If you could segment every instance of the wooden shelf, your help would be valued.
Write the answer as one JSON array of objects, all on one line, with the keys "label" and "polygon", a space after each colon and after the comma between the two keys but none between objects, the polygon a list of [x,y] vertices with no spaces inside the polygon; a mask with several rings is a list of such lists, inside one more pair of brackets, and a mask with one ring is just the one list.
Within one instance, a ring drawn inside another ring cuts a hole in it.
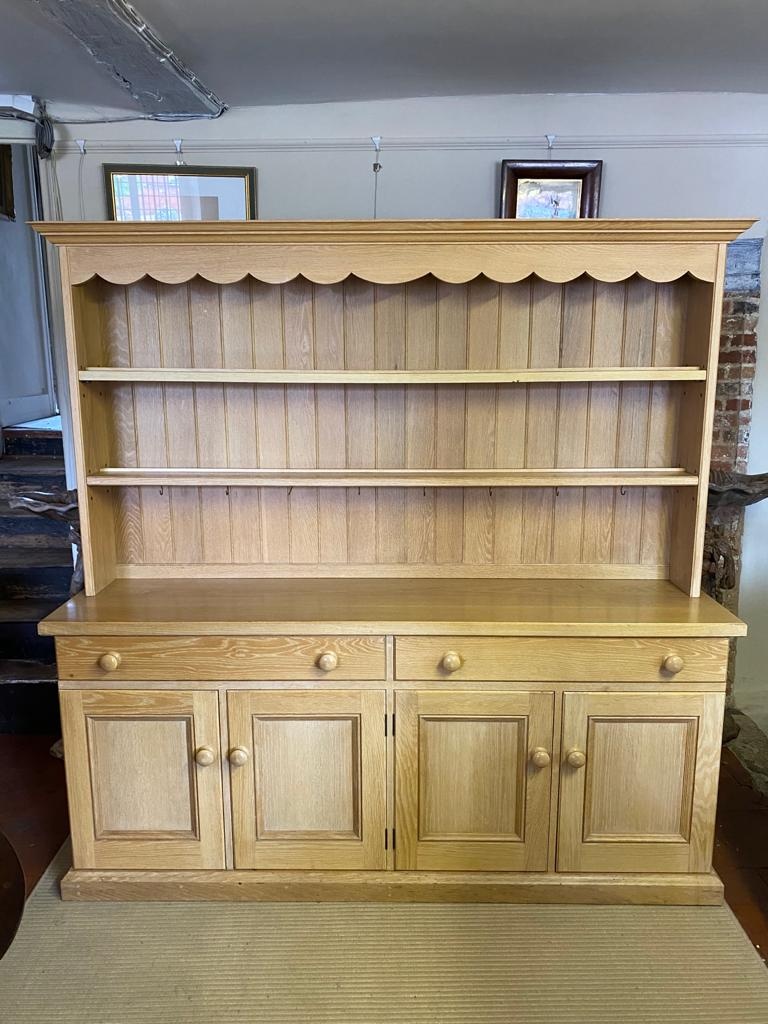
[{"label": "wooden shelf", "polygon": [[81,382],[130,383],[307,384],[345,385],[350,384],[473,384],[603,382],[684,381],[706,380],[706,370],[691,366],[649,366],[645,367],[579,367],[494,370],[293,370],[279,369],[275,370],[192,368],[123,368],[89,367],[78,374]]},{"label": "wooden shelf", "polygon": [[561,469],[321,469],[271,469],[129,468],[107,467],[87,477],[88,486],[113,486],[134,487],[138,486],[335,487],[622,487],[697,486],[698,477],[679,468]]}]

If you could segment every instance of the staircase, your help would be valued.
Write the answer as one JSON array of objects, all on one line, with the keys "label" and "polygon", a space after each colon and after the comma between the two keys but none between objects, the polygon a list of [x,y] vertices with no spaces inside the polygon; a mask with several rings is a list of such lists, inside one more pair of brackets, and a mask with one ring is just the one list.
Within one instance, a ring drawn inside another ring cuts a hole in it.
[{"label": "staircase", "polygon": [[66,486],[61,434],[54,431],[7,427],[2,433],[3,448],[0,457],[0,733],[54,733],[59,727],[53,640],[37,636],[37,623],[48,613],[68,598],[72,571],[72,556],[67,524],[21,509],[10,508],[9,499],[29,492],[62,489]]}]

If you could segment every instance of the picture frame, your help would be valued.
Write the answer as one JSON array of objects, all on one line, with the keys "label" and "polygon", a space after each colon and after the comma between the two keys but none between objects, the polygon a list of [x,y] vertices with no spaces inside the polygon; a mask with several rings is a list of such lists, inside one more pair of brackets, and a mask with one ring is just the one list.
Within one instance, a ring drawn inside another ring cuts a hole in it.
[{"label": "picture frame", "polygon": [[530,160],[502,160],[499,214],[500,218],[541,219],[569,219],[596,218],[598,214],[603,161],[599,160],[582,161]]},{"label": "picture frame", "polygon": [[12,148],[10,144],[2,144],[0,148],[0,217],[11,221],[15,220],[15,209],[13,185],[13,169]]},{"label": "picture frame", "polygon": [[105,164],[103,168],[108,219],[124,221],[243,220],[257,220],[256,185],[256,169],[248,167],[173,165]]}]

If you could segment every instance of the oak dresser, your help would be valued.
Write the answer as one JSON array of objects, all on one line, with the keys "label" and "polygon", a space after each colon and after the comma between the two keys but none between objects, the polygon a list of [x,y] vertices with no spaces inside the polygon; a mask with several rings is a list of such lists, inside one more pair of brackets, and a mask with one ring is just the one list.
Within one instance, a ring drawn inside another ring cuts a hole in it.
[{"label": "oak dresser", "polygon": [[35,227],[60,249],[84,552],[86,590],[44,620],[41,631],[56,638],[74,863],[61,885],[66,899],[407,900],[651,903],[717,903],[723,892],[711,862],[729,638],[745,634],[745,625],[699,591],[726,245],[748,222],[592,220],[183,223],[179,224],[47,223]]}]

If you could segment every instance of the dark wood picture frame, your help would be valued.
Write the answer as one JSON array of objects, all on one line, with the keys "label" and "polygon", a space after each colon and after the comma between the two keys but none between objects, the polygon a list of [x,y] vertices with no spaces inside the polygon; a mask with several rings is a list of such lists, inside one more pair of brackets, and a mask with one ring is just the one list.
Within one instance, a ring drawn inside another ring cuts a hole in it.
[{"label": "dark wood picture frame", "polygon": [[15,210],[13,186],[12,149],[10,144],[2,144],[0,148],[0,217],[10,220],[15,220]]},{"label": "dark wood picture frame", "polygon": [[579,179],[582,184],[578,218],[596,218],[598,213],[603,160],[585,161],[560,161],[552,160],[538,161],[516,160],[502,160],[501,165],[501,181],[499,218],[517,218],[518,184],[522,178],[561,179]]},{"label": "dark wood picture frame", "polygon": [[104,164],[103,169],[107,207],[107,218],[115,221],[115,199],[112,181],[114,174],[182,175],[210,177],[236,177],[244,180],[246,189],[247,220],[257,220],[257,198],[256,194],[257,178],[256,168],[249,167],[181,165]]}]

